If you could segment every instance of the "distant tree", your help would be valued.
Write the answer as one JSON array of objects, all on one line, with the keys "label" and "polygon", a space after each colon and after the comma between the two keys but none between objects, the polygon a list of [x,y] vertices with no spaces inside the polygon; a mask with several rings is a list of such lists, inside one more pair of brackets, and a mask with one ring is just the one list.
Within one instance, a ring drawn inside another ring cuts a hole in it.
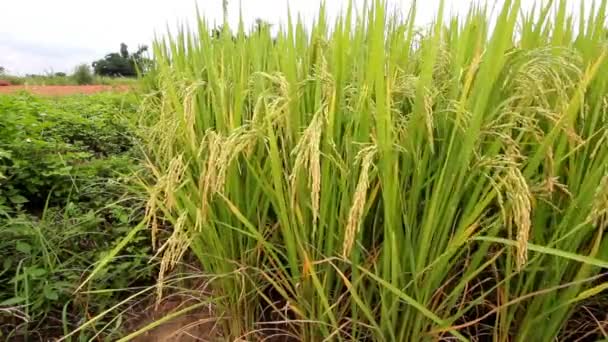
[{"label": "distant tree", "polygon": [[66,73],[62,72],[57,72],[52,76],[59,77],[65,77],[67,76]]},{"label": "distant tree", "polygon": [[273,25],[268,22],[260,18],[256,18],[255,21],[255,32],[260,33],[265,29],[269,28]]},{"label": "distant tree", "polygon": [[6,72],[6,71],[5,67],[1,66],[0,67],[0,75],[4,75]]},{"label": "distant tree", "polygon": [[106,76],[123,76],[127,77],[136,75],[136,73],[130,62],[127,58],[123,58],[119,53],[111,53],[106,55],[104,59],[96,61],[92,64],[94,69],[95,74]]},{"label": "distant tree", "polygon": [[107,55],[102,59],[96,61],[92,64],[95,74],[105,76],[110,76],[114,77],[118,76],[129,77],[137,76],[138,71],[144,73],[150,68],[151,60],[144,56],[144,53],[148,50],[148,46],[140,46],[135,54],[129,54],[127,44],[121,43],[120,49],[120,53],[111,53]]},{"label": "distant tree", "polygon": [[93,75],[91,71],[91,69],[88,64],[81,64],[76,67],[72,76],[76,83],[80,85],[92,84],[93,82]]},{"label": "distant tree", "polygon": [[[222,37],[226,36],[230,37],[235,42],[237,37],[233,35],[227,25],[220,25],[215,27],[211,31],[211,37],[215,39],[219,39]],[[269,30],[273,25],[267,21],[260,18],[256,18],[254,26],[253,26],[251,34],[262,34],[264,31]],[[276,38],[272,41],[276,43]]]},{"label": "distant tree", "polygon": [[223,0],[222,2],[223,14],[223,18],[224,24],[225,26],[228,21],[228,0]]},{"label": "distant tree", "polygon": [[135,53],[130,56],[133,64],[137,72],[144,74],[150,70],[152,66],[152,60],[146,57],[146,53],[148,50],[148,46],[144,45],[140,45]]},{"label": "distant tree", "polygon": [[127,59],[129,56],[128,47],[125,43],[121,43],[120,48],[120,53],[121,57]]},{"label": "distant tree", "polygon": [[223,26],[218,26],[220,27],[216,27],[211,30],[211,34],[212,38],[219,39],[222,35],[223,30]]}]

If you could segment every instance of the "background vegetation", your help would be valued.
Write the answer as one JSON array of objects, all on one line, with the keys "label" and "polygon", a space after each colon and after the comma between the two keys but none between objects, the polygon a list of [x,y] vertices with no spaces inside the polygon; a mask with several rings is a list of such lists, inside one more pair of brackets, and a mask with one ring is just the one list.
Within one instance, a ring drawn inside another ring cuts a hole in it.
[{"label": "background vegetation", "polygon": [[[0,247],[3,256],[0,268],[0,340],[44,340],[65,335],[99,312],[109,309],[133,292],[132,286],[150,283],[153,270],[148,263],[150,250],[149,237],[145,234],[137,234],[134,241],[101,277],[81,291],[75,292],[87,270],[113,248],[143,217],[143,199],[130,182],[131,174],[138,171],[139,152],[133,147],[136,141],[131,122],[136,109],[136,101],[132,96],[111,94],[57,98],[39,98],[24,94],[0,97]],[[110,309],[112,317],[96,322],[80,332],[80,338],[85,341],[97,335],[112,339],[125,334],[121,322],[129,316],[123,309]]]},{"label": "background vegetation", "polygon": [[146,46],[140,46],[136,52],[132,54],[129,53],[127,45],[121,42],[120,53],[111,53],[105,56],[104,58],[92,63],[96,75],[107,76],[135,77],[140,73],[145,73],[150,68],[151,60],[144,56],[149,47]]},{"label": "background vegetation", "polygon": [[85,75],[91,75],[83,77],[82,69],[80,73],[75,71],[72,75],[66,75],[62,73],[50,73],[46,75],[32,75],[22,76],[6,75],[0,76],[1,79],[8,82],[12,85],[39,86],[72,85],[92,84],[99,85],[136,85],[139,81],[135,78],[115,77],[84,74]]},{"label": "background vegetation", "polygon": [[72,76],[74,80],[78,85],[82,85],[91,84],[93,83],[94,79],[91,69],[87,64],[81,64],[76,67]]},{"label": "background vegetation", "polygon": [[103,58],[92,63],[93,69],[86,63],[76,66],[71,75],[61,72],[47,72],[43,75],[38,75],[34,74],[23,76],[19,76],[11,75],[9,71],[4,67],[0,66],[0,81],[8,82],[11,85],[87,85],[91,84],[108,85],[128,85],[135,84],[137,76],[148,72],[152,65],[152,60],[147,57],[148,46],[140,46],[136,52],[132,54],[129,53],[127,45],[122,42],[120,53],[110,53]]}]

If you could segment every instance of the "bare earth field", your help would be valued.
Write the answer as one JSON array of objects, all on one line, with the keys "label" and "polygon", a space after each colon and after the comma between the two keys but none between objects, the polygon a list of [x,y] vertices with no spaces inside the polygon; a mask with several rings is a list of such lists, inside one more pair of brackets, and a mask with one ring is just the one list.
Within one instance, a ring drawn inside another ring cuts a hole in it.
[{"label": "bare earth field", "polygon": [[6,86],[0,87],[0,94],[8,94],[18,92],[24,90],[36,95],[57,96],[80,94],[90,94],[109,91],[117,91],[122,92],[130,90],[130,86],[124,85],[115,86],[105,85],[89,85],[75,86],[69,85],[67,86]]}]

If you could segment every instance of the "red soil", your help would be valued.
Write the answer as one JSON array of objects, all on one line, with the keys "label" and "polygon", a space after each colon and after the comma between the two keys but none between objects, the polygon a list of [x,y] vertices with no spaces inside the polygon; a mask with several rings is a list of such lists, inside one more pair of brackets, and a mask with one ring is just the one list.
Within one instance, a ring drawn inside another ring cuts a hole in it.
[{"label": "red soil", "polygon": [[128,91],[131,87],[123,85],[119,86],[99,85],[83,85],[81,86],[6,86],[0,87],[0,94],[7,94],[25,90],[26,91],[37,95],[60,96],[76,94],[90,94],[109,91],[116,91],[123,92]]}]

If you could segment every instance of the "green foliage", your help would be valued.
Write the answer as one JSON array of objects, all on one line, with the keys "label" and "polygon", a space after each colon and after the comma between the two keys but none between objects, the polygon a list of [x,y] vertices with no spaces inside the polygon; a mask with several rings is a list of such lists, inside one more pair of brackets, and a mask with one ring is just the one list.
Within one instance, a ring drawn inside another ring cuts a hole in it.
[{"label": "green foliage", "polygon": [[147,58],[144,55],[147,50],[147,46],[140,46],[136,52],[130,55],[126,44],[121,43],[120,53],[110,53],[103,58],[92,63],[96,75],[109,76],[115,77],[119,76],[126,77],[134,77],[138,75],[138,73],[144,73],[149,69],[151,61]]},{"label": "green foliage", "polygon": [[[40,218],[21,213],[6,219],[0,219],[0,246],[3,252],[3,262],[0,271],[0,308],[13,308],[13,315],[0,312],[0,336],[9,339],[34,333],[49,337],[59,337],[65,334],[55,323],[62,319],[62,311],[66,310],[63,324],[71,331],[81,324],[86,313],[93,314],[108,309],[125,296],[129,287],[149,282],[154,271],[148,263],[150,253],[149,238],[144,233],[138,234],[120,256],[119,261],[112,263],[103,276],[98,277],[95,282],[87,287],[88,291],[106,290],[98,293],[75,293],[84,273],[90,268],[93,261],[101,259],[131,228],[136,221],[141,220],[141,213],[129,208],[134,203],[122,203],[95,210],[82,207],[83,202],[69,202],[64,209],[47,208]],[[89,330],[80,334],[90,337],[93,332]],[[102,328],[107,321],[97,324],[96,329]],[[114,315],[120,315],[120,310],[115,310]],[[27,318],[27,323],[19,317]]]},{"label": "green foliage", "polygon": [[[115,112],[120,106],[115,97],[108,95],[82,96],[68,100],[64,98],[52,99],[37,98],[27,94],[0,97],[0,112],[4,114],[0,118],[0,173],[4,176],[0,183],[0,210],[21,207],[25,204],[24,199],[39,205],[49,196],[52,204],[58,204],[70,193],[96,179],[97,175],[92,171],[103,173],[112,168],[112,156],[128,151],[132,145],[132,138],[126,134],[128,123]],[[127,104],[126,110],[133,110],[132,104]],[[109,158],[105,164],[98,161]]]},{"label": "green foliage", "polygon": [[122,43],[121,42],[120,49],[120,56],[125,59],[128,59],[129,57],[128,46],[126,44]]},{"label": "green foliage", "polygon": [[61,76],[55,74],[51,72],[47,72],[43,74],[29,74],[23,77],[16,77],[19,82],[14,84],[25,85],[75,85],[76,83],[75,79],[71,77],[65,75]]},{"label": "green foliage", "polygon": [[92,84],[94,80],[92,72],[90,67],[86,64],[81,64],[76,67],[72,77],[78,85],[83,85]]},{"label": "green foliage", "polygon": [[[48,338],[61,336],[79,326],[85,317],[108,309],[131,293],[130,287],[149,282],[154,270],[148,262],[151,251],[148,234],[137,234],[117,260],[110,264],[105,273],[87,287],[88,292],[74,292],[81,282],[83,275],[95,261],[103,258],[143,217],[143,201],[130,180],[130,175],[138,170],[133,130],[131,123],[136,107],[134,100],[130,95],[105,94],[56,98],[40,98],[24,94],[0,97],[0,247],[3,257],[0,273],[0,337],[9,340],[39,334]],[[111,331],[104,327],[109,321],[98,322],[89,329],[81,331],[81,338],[88,339],[101,330],[111,340],[122,335],[119,324]],[[123,316],[120,310],[112,310],[115,319]]]},{"label": "green foliage", "polygon": [[[152,124],[147,148],[155,181],[148,184],[150,223],[163,216],[175,229],[164,250],[163,264],[170,268],[189,248],[212,279],[208,285],[216,299],[216,314],[228,316],[221,329],[227,339],[268,337],[250,333],[276,329],[299,340],[429,341],[446,340],[551,341],[568,337],[579,304],[604,300],[608,247],[607,225],[608,205],[608,46],[604,35],[606,0],[596,2],[595,11],[581,20],[566,14],[566,0],[536,8],[536,13],[521,13],[519,1],[508,1],[491,16],[491,5],[473,5],[467,16],[443,18],[443,5],[433,25],[423,30],[415,28],[415,9],[405,18],[385,12],[386,2],[376,0],[371,7],[356,12],[351,5],[331,26],[322,7],[312,29],[291,18],[274,39],[267,28],[248,36],[241,23],[234,36],[210,30],[206,20],[200,17],[197,29],[183,29],[154,43],[155,69],[146,83],[151,93],[144,106]],[[596,324],[589,324],[575,334],[602,337]]]},{"label": "green foliage", "polygon": [[130,78],[122,77],[116,77],[102,76],[94,75],[94,84],[102,85],[121,86],[130,86],[135,88],[139,86],[139,79]]},{"label": "green foliage", "polygon": [[23,85],[25,82],[24,78],[6,74],[2,76],[2,79],[9,82],[12,85]]},{"label": "green foliage", "polygon": [[[2,78],[8,81],[13,85],[41,86],[62,85],[77,85],[75,78],[70,76],[60,76],[54,75],[50,76],[38,75],[37,76],[33,75],[23,77],[7,75]],[[133,78],[102,76],[94,75],[91,84],[100,85],[137,85],[138,80]]]}]

